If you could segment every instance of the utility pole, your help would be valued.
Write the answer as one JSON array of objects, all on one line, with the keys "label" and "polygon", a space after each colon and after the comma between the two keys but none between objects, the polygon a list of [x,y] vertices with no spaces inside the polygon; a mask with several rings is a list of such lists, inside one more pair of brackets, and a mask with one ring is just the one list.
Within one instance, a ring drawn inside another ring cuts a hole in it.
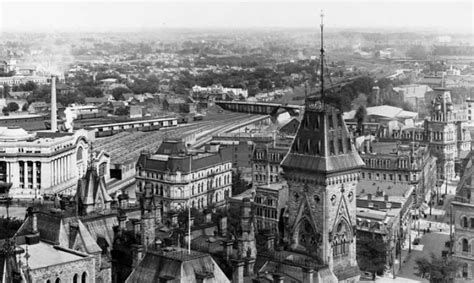
[{"label": "utility pole", "polygon": [[449,220],[450,230],[450,246],[449,248],[450,252],[450,256],[451,256],[453,251],[452,250],[453,242],[452,225],[452,218],[453,220],[452,213],[452,205],[450,205],[450,216]]}]

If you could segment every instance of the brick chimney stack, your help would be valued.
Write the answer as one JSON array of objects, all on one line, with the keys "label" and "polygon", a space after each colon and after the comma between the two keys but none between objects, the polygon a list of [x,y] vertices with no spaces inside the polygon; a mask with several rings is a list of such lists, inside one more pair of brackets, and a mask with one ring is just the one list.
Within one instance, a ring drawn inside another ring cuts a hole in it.
[{"label": "brick chimney stack", "polygon": [[56,76],[53,75],[51,78],[51,131],[53,132],[57,132],[57,114],[56,95]]}]

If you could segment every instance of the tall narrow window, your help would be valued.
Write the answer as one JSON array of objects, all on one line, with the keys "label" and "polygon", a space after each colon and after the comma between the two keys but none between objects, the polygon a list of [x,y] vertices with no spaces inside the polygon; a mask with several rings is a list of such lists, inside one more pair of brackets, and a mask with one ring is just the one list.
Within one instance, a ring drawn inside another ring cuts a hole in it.
[{"label": "tall narrow window", "polygon": [[335,154],[334,142],[332,139],[329,143],[330,147],[330,154],[333,154],[331,155]]},{"label": "tall narrow window", "polygon": [[463,252],[467,252],[469,251],[469,247],[468,240],[466,239],[462,239],[462,250]]}]

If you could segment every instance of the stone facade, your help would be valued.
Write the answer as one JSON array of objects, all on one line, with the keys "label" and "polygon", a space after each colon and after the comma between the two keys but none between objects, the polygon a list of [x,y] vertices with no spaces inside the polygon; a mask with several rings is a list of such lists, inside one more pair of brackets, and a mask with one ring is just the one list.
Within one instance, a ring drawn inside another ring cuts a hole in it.
[{"label": "stone facade", "polygon": [[264,231],[278,234],[282,234],[279,223],[288,201],[288,186],[284,183],[277,184],[273,184],[257,187],[255,192],[254,211],[257,231],[261,232]]},{"label": "stone facade", "polygon": [[[32,281],[36,283],[53,282],[86,282],[91,283],[108,282],[110,281],[100,281],[96,280],[95,267],[94,269],[95,261],[93,257],[87,257],[82,260],[58,265],[50,266],[43,268],[31,270],[30,274]],[[73,280],[77,277],[77,281]]]},{"label": "stone facade", "polygon": [[289,147],[279,147],[274,144],[275,139],[270,140],[272,141],[266,143],[262,143],[256,142],[252,155],[252,184],[257,185],[261,185],[277,183],[282,181],[280,175],[282,171],[280,164],[284,157],[288,151]]},{"label": "stone facade", "polygon": [[79,130],[73,134],[67,133],[52,133],[46,132],[28,133],[22,129],[8,129],[4,128],[0,130],[0,141],[2,144],[2,149],[0,152],[0,181],[12,183],[11,196],[17,198],[33,198],[41,196],[43,194],[50,194],[60,192],[73,194],[78,180],[85,172],[87,165],[89,147],[89,143],[93,138],[90,133],[84,130]]},{"label": "stone facade", "polygon": [[337,277],[340,282],[353,282],[359,279],[359,270],[356,258],[356,239],[355,235],[356,215],[356,190],[361,168],[365,165],[353,146],[349,133],[343,120],[341,111],[332,106],[318,101],[313,104],[307,103],[302,121],[289,153],[282,162],[284,177],[288,184],[289,192],[285,223],[285,241],[289,249],[297,253],[305,254],[328,266],[330,271]]},{"label": "stone facade", "polygon": [[162,218],[167,212],[174,211],[178,211],[189,206],[202,210],[211,205],[219,206],[224,205],[226,199],[231,196],[232,170],[232,166],[231,149],[227,148],[221,149],[216,145],[210,148],[206,152],[194,153],[188,152],[183,142],[171,141],[165,141],[160,147],[156,154],[142,154],[137,164],[138,196],[143,195],[144,189],[146,184],[150,184],[153,188],[153,194],[160,209]]},{"label": "stone facade", "polygon": [[457,272],[456,282],[472,282],[474,278],[474,200],[472,196],[474,196],[474,181],[473,183],[474,168],[471,160],[469,165],[458,185],[455,199],[452,203],[453,213],[454,233],[453,246],[454,258],[461,262],[460,267]]},{"label": "stone facade", "polygon": [[415,191],[418,197],[418,202],[429,201],[436,186],[436,178],[433,178],[437,173],[436,158],[431,156],[427,145],[416,142],[409,144],[399,144],[392,142],[376,142],[378,143],[365,142],[371,144],[368,146],[364,146],[365,149],[360,148],[361,156],[366,165],[363,169],[361,175],[361,179],[370,181],[404,185],[408,186],[415,185]]}]

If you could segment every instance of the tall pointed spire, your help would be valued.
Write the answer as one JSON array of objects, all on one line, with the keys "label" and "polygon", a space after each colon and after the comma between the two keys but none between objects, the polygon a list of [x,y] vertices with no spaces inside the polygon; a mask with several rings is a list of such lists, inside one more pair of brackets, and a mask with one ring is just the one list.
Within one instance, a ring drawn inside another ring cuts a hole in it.
[{"label": "tall pointed spire", "polygon": [[326,174],[330,172],[359,168],[364,165],[360,157],[357,153],[352,143],[350,134],[347,129],[343,119],[342,112],[338,107],[325,102],[324,85],[324,70],[323,21],[324,15],[321,11],[321,29],[320,70],[321,98],[319,101],[313,98],[308,97],[305,106],[303,117],[289,153],[283,161],[282,166],[288,170],[294,169],[299,170],[307,170]]},{"label": "tall pointed spire", "polygon": [[321,101],[324,102],[324,58],[324,54],[323,29],[324,25],[323,22],[324,14],[322,10],[320,15],[321,19],[320,27],[321,29],[321,40],[320,59],[320,77],[321,95]]}]

